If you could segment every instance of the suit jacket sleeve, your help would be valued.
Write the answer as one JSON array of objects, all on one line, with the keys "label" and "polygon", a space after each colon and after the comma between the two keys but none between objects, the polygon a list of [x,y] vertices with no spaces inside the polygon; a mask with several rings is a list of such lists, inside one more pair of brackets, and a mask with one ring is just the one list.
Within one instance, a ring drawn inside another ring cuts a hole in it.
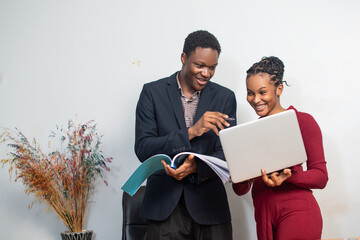
[{"label": "suit jacket sleeve", "polygon": [[[172,158],[177,152],[190,151],[191,147],[186,128],[169,131],[164,135],[159,136],[159,119],[157,117],[159,109],[157,109],[155,105],[157,96],[153,96],[148,84],[145,84],[140,95],[136,111],[136,129],[135,152],[141,162],[154,155],[159,153],[168,155]],[[165,115],[163,118],[167,118],[165,114],[171,114],[165,111],[161,114]]]},{"label": "suit jacket sleeve", "polygon": [[[208,178],[217,177],[216,173],[205,163],[201,161],[197,161],[197,182],[198,184],[208,179]],[[230,93],[232,94],[227,95],[226,103],[224,109],[220,112],[226,113],[229,117],[237,119],[236,118],[236,108],[237,110],[236,99],[234,93]],[[225,160],[225,158],[221,143],[219,137],[216,137],[217,139],[212,153],[208,153],[207,155],[209,155]],[[229,121],[230,126],[235,126],[236,124],[236,120],[234,121]]]},{"label": "suit jacket sleeve", "polygon": [[[219,138],[213,131],[209,131],[201,136],[195,138],[190,141],[188,135],[188,130],[186,127],[179,93],[176,86],[164,81],[160,81],[153,83],[145,84],[140,95],[136,111],[136,129],[135,152],[141,162],[154,155],[159,153],[166,154],[172,157],[180,152],[188,151],[217,157],[221,159],[225,159]],[[203,91],[194,121],[195,122],[207,111],[217,111],[225,113],[231,117],[236,118],[236,102],[234,93],[226,89],[215,84],[209,84],[209,87]],[[197,166],[197,173],[191,177],[190,181],[199,183],[208,179],[217,177],[216,173],[206,164],[200,160],[196,160]],[[236,121],[228,121],[232,125],[236,125]]]}]

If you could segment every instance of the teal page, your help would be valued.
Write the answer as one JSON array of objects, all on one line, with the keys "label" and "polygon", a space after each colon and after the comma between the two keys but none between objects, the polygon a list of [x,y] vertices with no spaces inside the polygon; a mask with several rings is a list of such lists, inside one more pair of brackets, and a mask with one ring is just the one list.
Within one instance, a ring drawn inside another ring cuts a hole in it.
[{"label": "teal page", "polygon": [[139,188],[144,181],[152,174],[157,171],[164,168],[161,162],[163,159],[166,163],[170,165],[171,161],[170,157],[166,155],[162,154],[158,154],[151,157],[143,162],[135,171],[126,182],[122,187],[121,189],[127,193],[131,196],[133,196]]}]

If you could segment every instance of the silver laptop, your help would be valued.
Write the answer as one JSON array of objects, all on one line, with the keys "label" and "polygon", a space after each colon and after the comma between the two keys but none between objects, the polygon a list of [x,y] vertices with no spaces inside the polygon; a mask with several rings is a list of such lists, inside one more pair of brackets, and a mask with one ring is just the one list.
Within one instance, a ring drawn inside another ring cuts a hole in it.
[{"label": "silver laptop", "polygon": [[307,158],[300,130],[295,111],[289,110],[283,112],[225,129],[220,131],[220,139],[228,166],[232,182],[237,183],[260,176],[262,167],[269,173],[293,166],[305,162]]}]

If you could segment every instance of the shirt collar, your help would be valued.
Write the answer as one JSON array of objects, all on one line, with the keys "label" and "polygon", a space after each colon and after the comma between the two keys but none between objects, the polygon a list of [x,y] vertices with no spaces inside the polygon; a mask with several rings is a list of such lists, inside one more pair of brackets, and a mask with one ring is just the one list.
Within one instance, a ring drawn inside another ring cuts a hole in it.
[{"label": "shirt collar", "polygon": [[[177,75],[176,76],[176,77],[178,88],[180,91],[182,96],[186,98],[184,94],[183,93],[179,79],[179,76],[180,72],[179,71]],[[200,98],[201,91],[196,91],[192,94],[192,98],[190,100],[194,99],[195,98]]]}]

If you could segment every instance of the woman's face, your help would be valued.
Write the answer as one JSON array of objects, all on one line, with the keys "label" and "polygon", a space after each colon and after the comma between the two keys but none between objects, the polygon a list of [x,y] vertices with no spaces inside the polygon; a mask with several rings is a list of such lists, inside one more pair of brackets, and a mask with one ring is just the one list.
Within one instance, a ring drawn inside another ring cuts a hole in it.
[{"label": "woman's face", "polygon": [[279,98],[281,94],[283,89],[283,85],[279,83],[279,86],[275,87],[275,83],[270,80],[270,75],[266,73],[261,73],[249,76],[246,82],[247,88],[247,100],[254,109],[257,114],[262,117],[268,116],[285,110],[281,107]]}]

